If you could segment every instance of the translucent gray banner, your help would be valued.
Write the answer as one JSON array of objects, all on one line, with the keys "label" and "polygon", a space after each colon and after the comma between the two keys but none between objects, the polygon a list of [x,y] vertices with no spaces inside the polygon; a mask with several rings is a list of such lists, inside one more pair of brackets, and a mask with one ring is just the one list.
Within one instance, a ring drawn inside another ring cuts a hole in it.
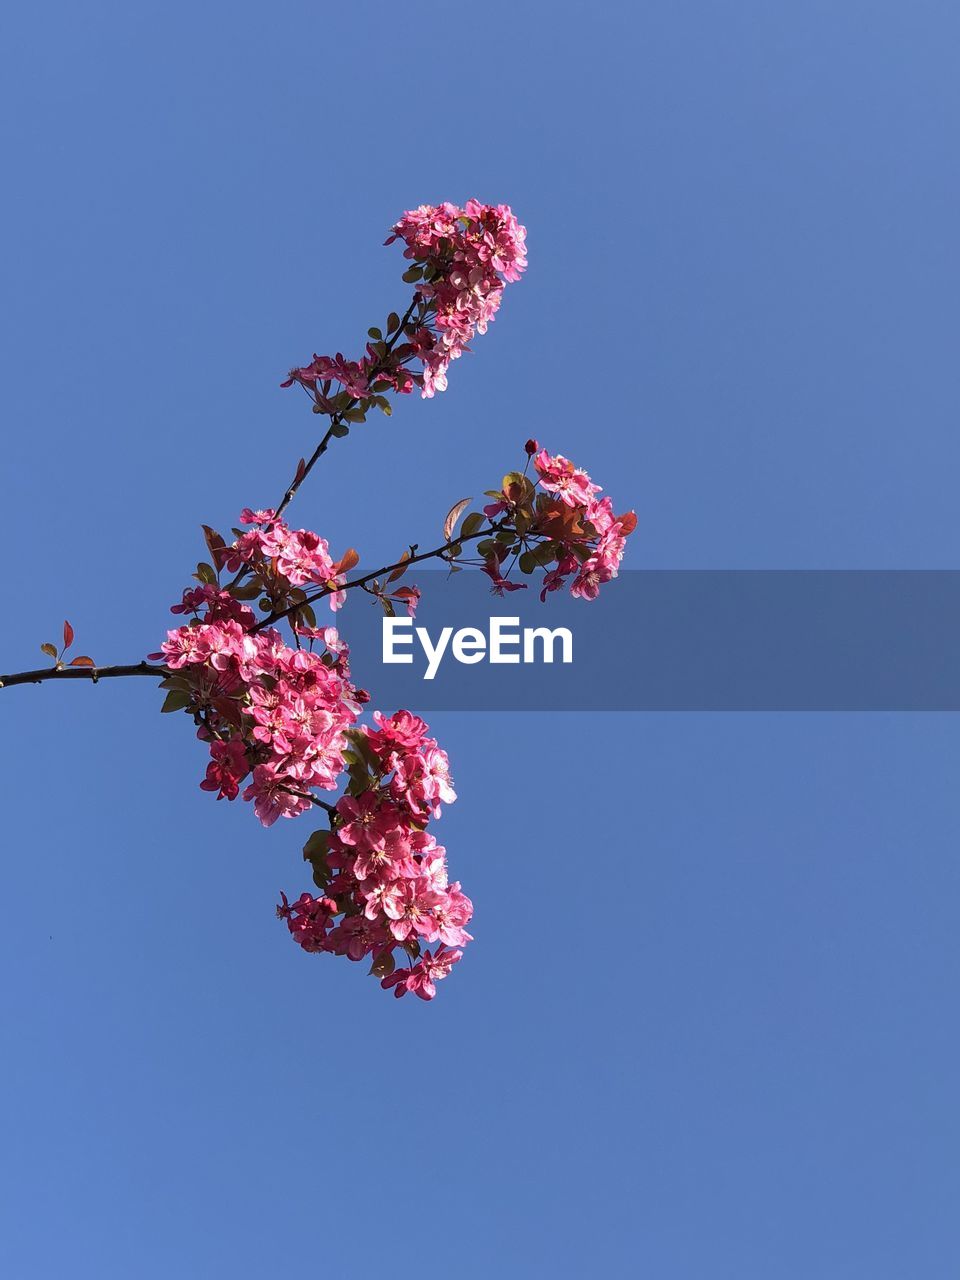
[{"label": "translucent gray banner", "polygon": [[[375,602],[350,597],[336,621],[351,648],[354,677],[371,692],[373,705],[389,711],[404,705],[417,711],[476,710],[950,711],[960,709],[960,571],[625,571],[590,603],[556,592],[540,603],[538,580],[524,579],[529,588],[496,598],[483,574],[467,570],[449,577],[444,571],[409,572],[402,585],[419,584],[424,596],[412,623],[398,606],[398,621],[386,624]],[[538,628],[560,634],[532,634]]]}]

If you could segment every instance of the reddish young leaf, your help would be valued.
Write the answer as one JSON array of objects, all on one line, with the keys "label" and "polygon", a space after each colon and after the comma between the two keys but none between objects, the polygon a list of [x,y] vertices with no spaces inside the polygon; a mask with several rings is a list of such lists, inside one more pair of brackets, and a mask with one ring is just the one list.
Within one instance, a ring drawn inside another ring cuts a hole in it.
[{"label": "reddish young leaf", "polygon": [[340,559],[333,567],[334,576],[347,572],[356,566],[359,562],[359,555],[355,549],[349,548]]},{"label": "reddish young leaf", "polygon": [[241,709],[238,703],[232,699],[224,697],[213,699],[213,705],[220,715],[236,728],[240,728],[243,722],[242,721]]},{"label": "reddish young leaf", "polygon": [[64,621],[63,632],[64,649],[69,648],[73,642],[74,636],[74,629],[68,621]]},{"label": "reddish young leaf", "polygon": [[387,578],[388,583],[396,581],[403,576],[407,569],[405,562],[410,559],[410,551],[405,551],[401,556],[397,567]]},{"label": "reddish young leaf", "polygon": [[205,541],[216,569],[221,569],[223,562],[223,555],[225,551],[225,543],[221,535],[207,525],[202,525]]},{"label": "reddish young leaf", "polygon": [[84,655],[73,658],[69,664],[69,665],[74,667],[79,666],[92,667],[97,666],[91,657]]},{"label": "reddish young leaf", "polygon": [[632,511],[616,517],[617,521],[621,527],[621,531],[624,536],[628,535],[635,531],[637,524],[637,517],[635,512]]}]

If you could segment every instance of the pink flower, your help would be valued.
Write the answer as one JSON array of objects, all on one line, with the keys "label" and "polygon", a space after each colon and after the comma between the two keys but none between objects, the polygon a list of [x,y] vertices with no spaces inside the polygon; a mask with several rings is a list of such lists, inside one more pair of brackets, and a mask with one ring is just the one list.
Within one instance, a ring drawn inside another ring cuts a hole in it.
[{"label": "pink flower", "polygon": [[424,1000],[432,1000],[436,994],[436,982],[446,977],[452,968],[462,957],[462,950],[449,950],[441,944],[433,955],[430,951],[425,952],[417,964],[408,969],[398,970],[384,978],[381,983],[384,989],[393,988],[395,997],[400,997],[410,991]]},{"label": "pink flower", "polygon": [[440,941],[450,946],[463,946],[473,938],[464,927],[469,921],[473,912],[472,902],[461,891],[459,882],[455,882],[444,892],[437,892],[428,917],[428,929],[422,933],[427,942]]},{"label": "pink flower", "polygon": [[432,909],[442,901],[442,895],[433,888],[428,877],[419,877],[395,881],[386,888],[383,895],[382,910],[390,921],[389,930],[398,941],[404,941],[412,934],[422,934],[435,933],[435,926],[431,916]]},{"label": "pink flower", "polygon": [[426,739],[417,751],[403,755],[397,760],[395,774],[391,785],[393,794],[407,806],[415,817],[440,817],[442,803],[451,803],[457,799],[450,776],[448,758],[432,739]]},{"label": "pink flower", "polygon": [[373,718],[378,727],[377,730],[366,730],[369,745],[384,761],[388,761],[399,751],[409,751],[416,750],[426,737],[427,726],[423,720],[406,710],[401,709],[389,717],[384,717],[380,711],[374,711]]},{"label": "pink flower", "polygon": [[[343,844],[355,848],[358,854],[368,853],[376,849],[384,849],[388,836],[397,829],[399,822],[396,808],[388,802],[384,803],[379,793],[367,790],[358,797],[348,795],[341,797],[336,806],[340,821],[336,833]],[[357,877],[364,879],[365,875],[359,872]]]},{"label": "pink flower", "polygon": [[335,358],[323,357],[314,357],[313,369],[317,377],[324,379],[332,379],[340,382],[347,393],[353,398],[361,398],[369,393],[369,383],[364,369],[359,363],[346,360],[340,352]]},{"label": "pink flower", "polygon": [[312,805],[306,795],[295,795],[290,792],[290,781],[272,764],[259,764],[254,768],[253,780],[244,792],[244,799],[253,801],[256,814],[264,826],[271,826],[279,817],[292,818],[308,810]]},{"label": "pink flower", "polygon": [[539,475],[540,485],[545,491],[557,493],[561,500],[570,507],[586,506],[600,489],[592,483],[587,473],[579,470],[567,459],[561,455],[551,457],[544,449],[534,457],[534,465]]},{"label": "pink flower", "polygon": [[201,789],[218,792],[218,799],[227,798],[232,801],[239,793],[239,784],[250,771],[243,741],[235,739],[227,742],[213,741],[210,748],[212,759],[207,768],[206,777],[200,784]]},{"label": "pink flower", "polygon": [[501,572],[501,561],[494,556],[490,556],[485,562],[481,570],[490,578],[493,585],[491,589],[494,594],[502,597],[505,593],[527,588],[527,584],[512,581],[504,577]]},{"label": "pink flower", "polygon": [[329,931],[332,919],[337,914],[338,908],[336,902],[328,898],[316,898],[305,892],[294,904],[290,905],[285,894],[281,893],[282,904],[277,907],[277,917],[286,919],[290,933],[302,948],[308,952],[318,952],[325,949],[326,936]]},{"label": "pink flower", "polygon": [[450,362],[469,349],[468,344],[475,333],[483,334],[499,307],[504,282],[518,280],[526,266],[525,231],[507,206],[492,207],[471,199],[463,209],[448,203],[438,206],[422,206],[403,215],[386,243],[402,238],[407,246],[403,255],[426,266],[430,278],[419,286],[420,295],[431,300],[439,344],[420,352],[423,364],[422,393],[426,399],[447,388],[447,370]]}]

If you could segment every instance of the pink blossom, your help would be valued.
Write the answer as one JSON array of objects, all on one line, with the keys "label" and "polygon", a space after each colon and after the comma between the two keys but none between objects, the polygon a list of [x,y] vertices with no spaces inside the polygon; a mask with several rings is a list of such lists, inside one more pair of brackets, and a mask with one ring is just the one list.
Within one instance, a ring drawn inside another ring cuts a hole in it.
[{"label": "pink blossom", "polygon": [[210,748],[212,759],[207,768],[206,777],[200,784],[201,789],[218,792],[218,799],[226,798],[233,801],[239,793],[239,784],[250,771],[243,741],[236,739],[227,742],[214,741]]},{"label": "pink blossom", "polygon": [[[366,791],[358,797],[348,795],[341,797],[336,806],[340,821],[337,830],[338,837],[342,843],[355,848],[359,855],[377,849],[384,849],[388,835],[397,829],[400,822],[396,808],[388,802],[384,803],[378,792]],[[360,879],[367,878],[362,873],[358,873]]]},{"label": "pink blossom", "polygon": [[432,909],[443,901],[443,895],[434,889],[428,877],[417,876],[413,878],[398,879],[388,886],[383,895],[383,910],[390,922],[389,929],[397,941],[405,941],[412,933],[426,935],[437,931],[431,916]]},{"label": "pink blossom", "polygon": [[280,817],[289,818],[296,817],[310,808],[309,796],[291,794],[287,779],[273,764],[265,763],[256,765],[253,774],[253,780],[244,793],[244,799],[253,801],[256,814],[264,826],[270,826]]},{"label": "pink blossom", "polygon": [[449,949],[441,944],[432,955],[430,951],[425,952],[417,964],[407,969],[397,970],[383,979],[381,984],[384,989],[394,988],[394,996],[401,997],[409,991],[424,1000],[432,1000],[436,994],[436,982],[448,976],[451,969],[462,957],[462,951]]},{"label": "pink blossom", "polygon": [[416,817],[440,816],[442,803],[451,803],[457,798],[450,777],[448,758],[433,739],[425,739],[416,752],[404,754],[397,761],[391,792],[406,805]]},{"label": "pink blossom", "polygon": [[373,750],[387,760],[397,751],[416,750],[425,739],[428,727],[423,720],[406,710],[401,709],[389,717],[384,717],[380,711],[373,712],[373,718],[378,727],[377,730],[366,729],[368,741]]},{"label": "pink blossom", "polygon": [[444,891],[434,891],[434,899],[429,913],[427,930],[423,931],[423,935],[428,942],[440,941],[450,946],[464,946],[473,936],[466,932],[465,926],[472,916],[473,908],[471,901],[461,891],[459,882],[456,882]]},{"label": "pink blossom", "polygon": [[594,485],[586,473],[577,469],[571,461],[561,455],[551,457],[544,449],[534,457],[534,465],[538,473],[541,487],[548,492],[556,492],[562,501],[571,507],[587,505],[599,490],[598,486]]}]

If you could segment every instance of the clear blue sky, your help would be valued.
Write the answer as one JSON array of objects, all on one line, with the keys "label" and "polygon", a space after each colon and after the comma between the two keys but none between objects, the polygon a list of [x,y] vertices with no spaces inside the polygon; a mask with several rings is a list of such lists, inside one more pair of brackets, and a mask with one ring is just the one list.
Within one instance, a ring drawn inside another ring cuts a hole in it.
[{"label": "clear blue sky", "polygon": [[[0,27],[5,555],[0,670],[33,665],[65,615],[98,661],[132,661],[153,647],[200,548],[197,526],[273,500],[316,424],[279,376],[314,351],[355,350],[363,331],[406,297],[384,230],[406,206],[448,198],[510,201],[529,228],[531,269],[443,397],[404,406],[338,445],[297,507],[301,519],[376,563],[407,540],[433,535],[449,503],[497,478],[530,433],[579,459],[640,517],[633,567],[957,567],[957,222],[957,7],[944,3],[530,4],[64,4],[8,6]],[[0,1273],[13,1280],[271,1276],[289,1270],[362,1280],[402,1267],[465,1279],[644,1275],[663,1280],[947,1280],[960,1272],[960,1183],[957,719],[930,715],[436,716],[462,796],[437,829],[477,906],[474,947],[433,1006],[391,1000],[346,962],[304,957],[271,916],[279,887],[300,888],[303,823],[260,831],[247,807],[218,805],[197,789],[203,753],[145,681],[23,689],[2,695],[4,778],[0,1101]]]}]

